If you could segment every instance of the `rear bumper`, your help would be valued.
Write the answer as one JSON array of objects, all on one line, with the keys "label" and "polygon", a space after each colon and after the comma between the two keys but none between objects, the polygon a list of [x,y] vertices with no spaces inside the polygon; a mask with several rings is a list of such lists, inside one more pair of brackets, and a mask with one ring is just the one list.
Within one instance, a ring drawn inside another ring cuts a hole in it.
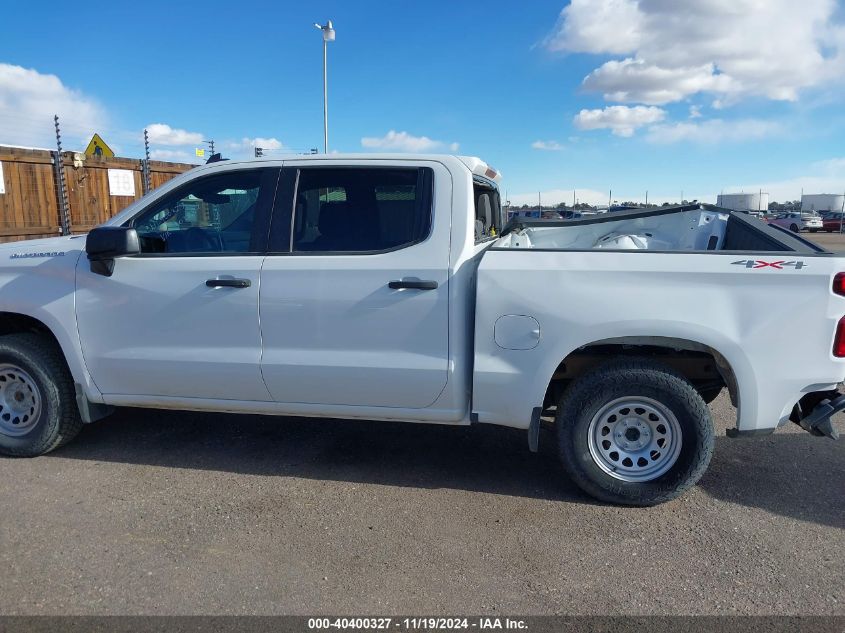
[{"label": "rear bumper", "polygon": [[832,423],[831,417],[837,413],[845,410],[845,395],[837,391],[830,391],[826,392],[815,392],[805,395],[795,406],[789,419],[815,436],[825,436],[834,439],[838,439],[839,433]]}]

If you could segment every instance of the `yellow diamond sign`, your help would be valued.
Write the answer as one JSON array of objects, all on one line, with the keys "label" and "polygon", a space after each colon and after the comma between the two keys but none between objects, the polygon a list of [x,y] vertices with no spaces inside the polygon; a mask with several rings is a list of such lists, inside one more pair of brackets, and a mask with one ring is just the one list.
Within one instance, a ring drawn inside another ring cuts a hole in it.
[{"label": "yellow diamond sign", "polygon": [[85,150],[84,154],[88,156],[113,157],[115,155],[113,151],[98,134],[95,133]]}]

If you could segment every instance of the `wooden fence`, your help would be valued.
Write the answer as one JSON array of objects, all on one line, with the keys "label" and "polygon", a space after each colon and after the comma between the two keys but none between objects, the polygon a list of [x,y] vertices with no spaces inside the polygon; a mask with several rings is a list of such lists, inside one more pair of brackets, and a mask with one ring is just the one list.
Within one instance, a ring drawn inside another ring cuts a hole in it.
[{"label": "wooden fence", "polygon": [[[68,212],[64,221],[59,187],[57,183],[57,152],[23,149],[0,146],[0,164],[2,168],[4,194],[0,192],[0,242],[5,242],[74,233],[83,233],[113,216],[144,194],[144,161],[126,158],[109,158],[84,156],[84,161],[74,163],[75,152],[63,152],[59,161],[64,175]],[[195,165],[158,161],[149,161],[151,191],[177,175],[191,169]],[[110,195],[109,170],[127,170],[134,181],[134,195]]]}]

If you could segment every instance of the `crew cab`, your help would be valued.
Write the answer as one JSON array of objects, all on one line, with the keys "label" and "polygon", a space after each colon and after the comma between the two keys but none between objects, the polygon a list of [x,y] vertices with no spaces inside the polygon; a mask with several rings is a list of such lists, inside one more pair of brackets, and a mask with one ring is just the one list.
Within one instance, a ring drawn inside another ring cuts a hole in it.
[{"label": "crew cab", "polygon": [[[451,424],[493,424],[525,429],[530,450],[537,450],[541,419],[553,419],[564,470],[590,495],[615,503],[649,505],[669,500],[695,484],[708,465],[714,448],[714,429],[707,404],[726,388],[738,413],[730,436],[765,435],[791,419],[815,435],[837,436],[829,416],[845,407],[836,389],[845,372],[845,261],[796,235],[745,215],[701,204],[556,220],[516,218],[505,226],[496,171],[476,157],[342,154],[217,163],[196,168],[152,192],[88,234],[6,244],[0,247],[0,451],[11,456],[39,456],[71,440],[83,426],[121,406]],[[782,337],[785,326],[800,320],[804,337]]]}]

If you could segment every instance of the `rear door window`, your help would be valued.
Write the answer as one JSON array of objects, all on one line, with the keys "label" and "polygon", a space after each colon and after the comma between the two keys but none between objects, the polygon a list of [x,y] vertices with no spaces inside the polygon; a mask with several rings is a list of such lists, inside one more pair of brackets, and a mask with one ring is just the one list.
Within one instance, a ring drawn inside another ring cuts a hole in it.
[{"label": "rear door window", "polygon": [[372,253],[404,248],[424,240],[430,232],[432,217],[432,171],[428,168],[304,168],[299,171],[296,187],[291,240],[291,251],[296,252],[323,253]]},{"label": "rear door window", "polygon": [[473,179],[473,189],[475,212],[475,241],[480,242],[497,237],[501,232],[504,223],[498,188],[490,182],[482,179]]}]

